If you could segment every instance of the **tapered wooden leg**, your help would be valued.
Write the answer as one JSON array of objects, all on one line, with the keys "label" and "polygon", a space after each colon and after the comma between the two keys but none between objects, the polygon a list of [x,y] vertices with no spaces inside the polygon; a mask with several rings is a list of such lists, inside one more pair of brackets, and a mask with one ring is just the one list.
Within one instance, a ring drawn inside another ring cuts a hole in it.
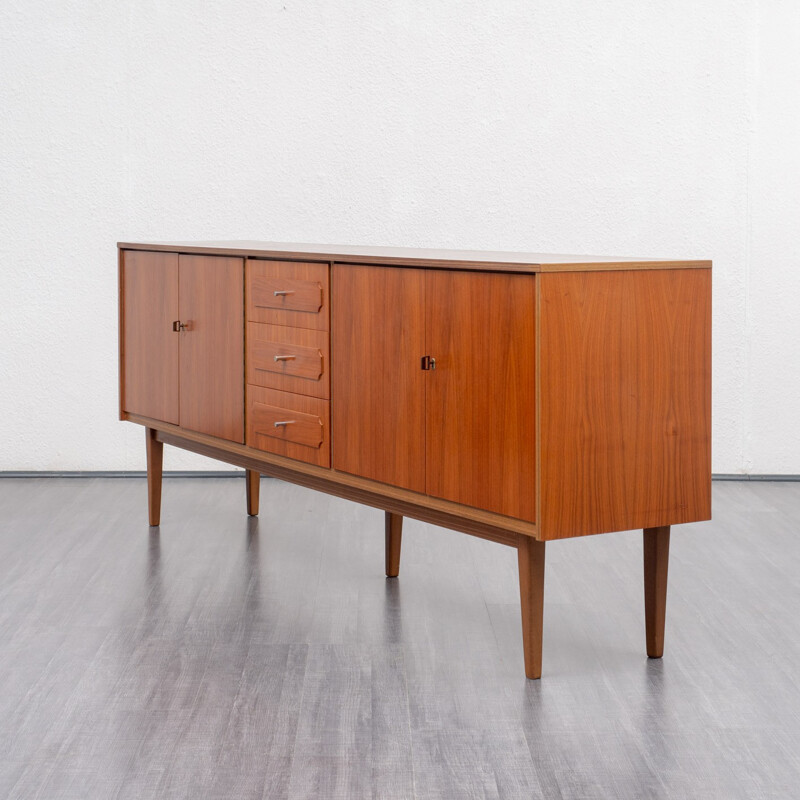
[{"label": "tapered wooden leg", "polygon": [[247,514],[250,516],[257,516],[259,512],[260,473],[253,470],[246,470],[246,496]]},{"label": "tapered wooden leg", "polygon": [[543,603],[544,597],[545,543],[521,534],[518,541],[518,556],[524,657],[526,678],[537,679],[541,677],[542,667]]},{"label": "tapered wooden leg", "polygon": [[385,568],[387,577],[397,577],[399,572],[401,549],[403,516],[389,512],[385,512]]},{"label": "tapered wooden leg", "polygon": [[646,639],[647,655],[652,658],[659,658],[663,656],[667,589],[670,531],[670,526],[644,529],[643,538]]},{"label": "tapered wooden leg", "polygon": [[156,430],[146,427],[146,450],[147,472],[148,501],[149,521],[150,526],[159,526],[160,520],[162,485],[163,443],[156,439]]}]

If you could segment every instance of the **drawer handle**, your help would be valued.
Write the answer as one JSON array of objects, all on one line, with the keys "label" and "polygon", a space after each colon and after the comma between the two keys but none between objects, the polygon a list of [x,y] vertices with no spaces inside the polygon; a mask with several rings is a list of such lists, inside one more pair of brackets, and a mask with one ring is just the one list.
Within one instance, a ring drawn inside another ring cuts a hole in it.
[{"label": "drawer handle", "polygon": [[295,422],[295,420],[290,420],[286,421],[275,421],[274,423],[274,427],[276,428],[285,426],[296,423]]},{"label": "drawer handle", "polygon": [[274,355],[274,361],[277,362],[288,361],[297,359],[295,355]]},{"label": "drawer handle", "polygon": [[288,290],[277,290],[272,293],[276,297],[283,296],[292,295],[296,292]]}]

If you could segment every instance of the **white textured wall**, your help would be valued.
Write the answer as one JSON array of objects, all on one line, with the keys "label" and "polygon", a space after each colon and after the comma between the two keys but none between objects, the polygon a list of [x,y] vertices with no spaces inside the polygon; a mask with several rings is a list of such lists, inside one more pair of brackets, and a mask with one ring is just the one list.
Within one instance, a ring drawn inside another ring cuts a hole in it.
[{"label": "white textured wall", "polygon": [[[800,7],[795,0],[674,0],[659,3],[546,0],[346,2],[341,0],[104,2],[4,0],[0,16],[0,469],[142,469],[143,431],[116,421],[116,240],[239,238],[714,258],[714,471],[800,474],[800,269],[796,231],[800,222]],[[167,468],[206,467],[212,463],[173,450]]]},{"label": "white textured wall", "polygon": [[757,23],[757,48],[753,66],[755,91],[751,95],[749,181],[748,245],[745,262],[747,292],[743,331],[746,348],[744,366],[742,470],[754,473],[800,473],[800,3],[796,0],[762,0]]}]

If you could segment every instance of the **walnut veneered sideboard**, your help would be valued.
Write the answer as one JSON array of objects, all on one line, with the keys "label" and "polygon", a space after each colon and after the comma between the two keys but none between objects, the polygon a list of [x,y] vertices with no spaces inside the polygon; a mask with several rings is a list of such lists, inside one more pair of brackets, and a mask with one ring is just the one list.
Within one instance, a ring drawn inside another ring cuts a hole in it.
[{"label": "walnut veneered sideboard", "polygon": [[244,242],[119,244],[120,330],[120,418],[145,425],[150,525],[159,525],[163,443],[174,445],[246,468],[247,513],[257,515],[261,473],[385,510],[386,575],[398,575],[403,515],[518,548],[525,675],[540,678],[545,550],[546,541],[621,530],[643,529],[646,642],[649,657],[662,656],[670,525],[710,519],[711,262],[677,261]]}]

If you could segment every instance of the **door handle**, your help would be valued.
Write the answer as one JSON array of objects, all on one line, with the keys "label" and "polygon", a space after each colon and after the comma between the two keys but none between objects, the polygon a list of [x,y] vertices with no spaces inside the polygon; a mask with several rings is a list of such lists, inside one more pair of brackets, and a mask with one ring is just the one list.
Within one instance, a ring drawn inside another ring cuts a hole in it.
[{"label": "door handle", "polygon": [[425,371],[432,370],[436,370],[436,359],[431,356],[423,356],[421,359],[421,369]]},{"label": "door handle", "polygon": [[179,332],[187,329],[187,325],[177,320],[172,322],[172,330],[175,332]]}]

